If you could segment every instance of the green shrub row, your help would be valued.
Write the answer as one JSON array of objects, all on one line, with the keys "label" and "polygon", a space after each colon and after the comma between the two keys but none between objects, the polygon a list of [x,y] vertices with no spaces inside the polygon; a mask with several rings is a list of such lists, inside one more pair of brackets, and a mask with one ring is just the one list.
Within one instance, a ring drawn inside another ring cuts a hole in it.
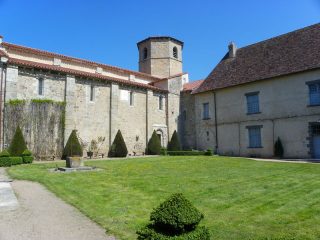
[{"label": "green shrub row", "polygon": [[208,149],[207,151],[167,151],[163,150],[162,152],[164,156],[166,152],[166,155],[173,156],[203,156],[205,155],[210,156],[214,155],[212,154],[212,150]]},{"label": "green shrub row", "polygon": [[11,165],[18,165],[23,163],[23,158],[21,157],[9,157],[11,162]]},{"label": "green shrub row", "polygon": [[0,157],[0,167],[9,167],[13,165],[25,164],[32,163],[34,158],[33,157],[33,156],[14,157],[12,157],[6,156],[4,157]]}]

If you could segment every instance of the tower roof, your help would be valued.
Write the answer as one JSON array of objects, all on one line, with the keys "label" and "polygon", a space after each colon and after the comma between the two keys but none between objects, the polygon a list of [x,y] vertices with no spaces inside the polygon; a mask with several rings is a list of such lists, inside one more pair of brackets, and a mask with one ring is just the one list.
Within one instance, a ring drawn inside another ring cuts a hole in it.
[{"label": "tower roof", "polygon": [[151,36],[137,43],[138,48],[139,46],[139,45],[145,42],[152,40],[166,40],[175,42],[179,44],[183,47],[184,44],[185,43],[175,38],[168,36]]}]

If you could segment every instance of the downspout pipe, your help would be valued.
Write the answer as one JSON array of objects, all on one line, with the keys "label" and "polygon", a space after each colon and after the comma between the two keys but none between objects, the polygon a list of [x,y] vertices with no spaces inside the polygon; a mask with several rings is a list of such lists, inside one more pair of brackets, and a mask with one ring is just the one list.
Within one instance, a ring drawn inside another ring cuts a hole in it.
[{"label": "downspout pipe", "polygon": [[0,60],[1,67],[0,86],[0,122],[1,120],[0,128],[1,146],[0,145],[1,150],[4,149],[4,130],[3,132],[4,126],[4,117],[5,113],[4,109],[5,93],[4,88],[5,90],[6,75],[7,77],[6,70],[7,64],[6,64],[8,60],[6,57],[1,57],[1,62]]},{"label": "downspout pipe", "polygon": [[216,94],[217,93],[213,92],[214,100],[214,118],[215,124],[214,122],[215,128],[215,144],[216,142],[215,147],[215,154],[218,154],[218,129],[217,114],[217,107]]}]

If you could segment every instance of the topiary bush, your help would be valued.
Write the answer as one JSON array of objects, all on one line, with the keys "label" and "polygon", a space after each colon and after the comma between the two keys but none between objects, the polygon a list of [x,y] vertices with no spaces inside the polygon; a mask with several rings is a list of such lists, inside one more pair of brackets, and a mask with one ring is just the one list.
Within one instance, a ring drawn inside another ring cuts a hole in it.
[{"label": "topiary bush", "polygon": [[173,134],[169,143],[168,144],[168,151],[181,151],[181,147],[178,135],[176,129]]},{"label": "topiary bush", "polygon": [[109,151],[108,156],[109,157],[126,157],[128,153],[128,151],[124,140],[120,130],[119,129],[112,144]]},{"label": "topiary bush", "polygon": [[10,153],[5,149],[0,153],[0,158],[3,157],[10,157]]},{"label": "topiary bush", "polygon": [[275,157],[282,158],[283,158],[284,153],[284,149],[281,141],[279,137],[278,138],[276,142],[275,141],[274,149],[274,153]]},{"label": "topiary bush", "polygon": [[213,154],[212,150],[211,149],[207,149],[207,151],[205,153],[206,156],[212,156]]},{"label": "topiary bush", "polygon": [[8,151],[7,150],[3,150],[0,154],[0,167],[10,167],[11,165],[10,155]]},{"label": "topiary bush", "polygon": [[148,143],[147,149],[147,153],[150,155],[160,155],[161,147],[161,143],[159,138],[155,131],[153,131],[153,133]]},{"label": "topiary bush", "polygon": [[11,158],[10,156],[11,165],[18,165],[23,163],[23,161],[22,157],[18,157],[12,156]]},{"label": "topiary bush", "polygon": [[32,157],[32,152],[30,150],[26,149],[22,154],[23,163],[28,164],[28,163],[32,163],[34,159],[33,155]]},{"label": "topiary bush", "polygon": [[18,126],[16,130],[13,138],[8,150],[11,156],[21,156],[24,150],[28,149],[27,148],[22,132],[19,126]]},{"label": "topiary bush", "polygon": [[66,159],[68,157],[74,157],[72,156],[82,157],[83,153],[83,151],[81,145],[77,136],[76,130],[73,130],[70,135],[67,142],[65,147],[63,151],[62,159]]},{"label": "topiary bush", "polygon": [[140,240],[150,240],[154,239],[165,240],[210,240],[210,235],[208,229],[205,227],[199,227],[198,225],[203,218],[203,214],[196,209],[183,195],[178,193],[179,194],[174,194],[170,197],[152,212],[149,219],[153,222],[137,232],[138,238]]},{"label": "topiary bush", "polygon": [[160,155],[166,156],[167,154],[167,149],[163,147],[160,149]]}]

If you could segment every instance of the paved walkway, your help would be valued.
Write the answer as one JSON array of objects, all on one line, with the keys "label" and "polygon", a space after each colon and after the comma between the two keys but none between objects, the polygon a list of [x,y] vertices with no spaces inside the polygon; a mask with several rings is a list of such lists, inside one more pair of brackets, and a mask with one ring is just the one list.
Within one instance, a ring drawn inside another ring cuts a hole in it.
[{"label": "paved walkway", "polygon": [[[43,186],[37,183],[25,181],[19,181],[7,182],[8,179],[5,174],[3,168],[0,168],[0,195],[0,239],[3,240],[113,240],[116,238],[105,235],[105,230],[93,222],[73,207],[65,203],[43,187]],[[13,205],[12,199],[18,199]],[[16,194],[13,194],[12,188]]]}]

